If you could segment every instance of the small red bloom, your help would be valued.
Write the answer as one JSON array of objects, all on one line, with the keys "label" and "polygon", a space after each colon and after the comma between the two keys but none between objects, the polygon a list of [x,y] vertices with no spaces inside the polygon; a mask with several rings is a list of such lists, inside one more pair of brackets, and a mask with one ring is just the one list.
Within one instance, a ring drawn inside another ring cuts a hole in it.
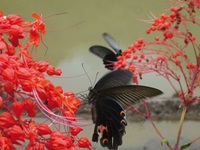
[{"label": "small red bloom", "polygon": [[38,15],[38,14],[34,12],[32,15],[33,17],[37,19],[32,25],[32,27],[30,33],[30,41],[33,42],[37,47],[40,43],[41,37],[40,38],[40,33],[41,31],[44,35],[46,32],[45,27],[45,23],[43,22],[42,17]]},{"label": "small red bloom", "polygon": [[51,134],[52,132],[46,123],[42,123],[37,126],[38,135],[42,136],[41,135]]},{"label": "small red bloom", "polygon": [[91,148],[91,144],[87,138],[85,137],[81,137],[78,141],[78,146],[82,148],[88,148],[89,150],[93,150]]},{"label": "small red bloom", "polygon": [[39,30],[34,29],[36,28],[34,27],[33,26],[30,32],[30,41],[33,42],[37,47],[40,43],[40,39],[41,41],[40,35],[38,31]]},{"label": "small red bloom", "polygon": [[67,91],[63,94],[66,96],[73,97],[75,97],[75,94],[71,91]]},{"label": "small red bloom", "polygon": [[29,98],[25,100],[24,103],[24,107],[27,112],[30,118],[31,117],[35,117],[36,113],[35,108],[35,104],[32,102],[34,101]]},{"label": "small red bloom", "polygon": [[25,139],[25,134],[21,128],[22,127],[20,127],[16,125],[12,126],[10,130],[10,134],[12,142],[17,144],[18,143],[18,139],[19,140],[24,142],[25,141],[24,137]]},{"label": "small red bloom", "polygon": [[49,62],[47,61],[39,61],[37,65],[37,69],[41,72],[45,72],[47,69],[49,65]]},{"label": "small red bloom", "polygon": [[76,108],[80,106],[80,100],[78,98],[74,97],[66,97],[63,103],[68,109],[69,110],[73,112],[75,112],[75,110],[78,109]]},{"label": "small red bloom", "polygon": [[31,92],[33,89],[33,84],[28,80],[20,80],[20,84],[23,90],[27,92]]},{"label": "small red bloom", "polygon": [[77,136],[79,133],[79,131],[80,133],[83,129],[77,126],[74,126],[70,127],[70,132],[73,136]]},{"label": "small red bloom", "polygon": [[23,102],[15,101],[17,102],[12,103],[12,107],[13,111],[17,118],[19,118],[24,110],[24,103]]},{"label": "small red bloom", "polygon": [[16,124],[17,124],[17,123],[13,117],[11,113],[5,112],[3,112],[0,116],[0,127],[1,129],[6,128],[8,128]]},{"label": "small red bloom", "polygon": [[22,16],[15,14],[9,14],[11,15],[7,15],[6,18],[9,22],[11,24],[16,24],[20,25],[21,24],[23,20],[22,21]]},{"label": "small red bloom", "polygon": [[33,146],[32,150],[44,150],[44,144],[40,143],[35,143],[34,148]]},{"label": "small red bloom", "polygon": [[14,86],[13,82],[11,82],[7,81],[6,83],[5,81],[3,88],[4,86],[4,91],[11,95],[13,95],[14,87]]},{"label": "small red bloom", "polygon": [[5,79],[10,81],[13,82],[15,78],[15,71],[14,70],[10,68],[7,68],[2,71],[2,75]]},{"label": "small red bloom", "polygon": [[13,148],[13,145],[10,138],[4,137],[0,137],[0,148],[3,150],[9,150]]},{"label": "small red bloom", "polygon": [[7,54],[12,56],[13,55],[15,54],[15,49],[13,45],[12,44],[8,44],[6,48],[7,48]]},{"label": "small red bloom", "polygon": [[16,72],[19,79],[23,79],[30,80],[30,79],[32,75],[30,72],[30,70],[26,68],[18,68],[18,70]]},{"label": "small red bloom", "polygon": [[46,146],[49,149],[56,150],[65,149],[67,148],[68,149],[72,147],[74,147],[74,139],[72,137],[68,136],[64,136],[61,132],[57,131],[53,131],[55,132],[52,132],[51,137],[49,138],[47,143]]}]

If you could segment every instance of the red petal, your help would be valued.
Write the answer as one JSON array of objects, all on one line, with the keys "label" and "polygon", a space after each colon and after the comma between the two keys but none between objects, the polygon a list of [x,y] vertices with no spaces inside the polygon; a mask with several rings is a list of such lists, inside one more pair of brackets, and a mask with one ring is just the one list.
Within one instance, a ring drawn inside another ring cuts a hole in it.
[{"label": "red petal", "polygon": [[35,105],[31,99],[29,98],[25,100],[24,104],[25,108],[28,113],[29,117],[35,117],[36,113],[35,109]]},{"label": "red petal", "polygon": [[37,19],[40,20],[42,18],[35,12],[33,12],[32,14],[32,18],[33,17]]},{"label": "red petal", "polygon": [[8,128],[16,124],[16,122],[11,113],[5,112],[3,112],[0,116],[0,128]]},{"label": "red petal", "polygon": [[22,113],[24,110],[24,103],[23,102],[19,102],[17,101],[12,104],[12,108],[17,118],[19,118]]},{"label": "red petal", "polygon": [[46,123],[42,123],[38,125],[37,128],[38,133],[41,137],[41,135],[51,134],[52,132]]}]

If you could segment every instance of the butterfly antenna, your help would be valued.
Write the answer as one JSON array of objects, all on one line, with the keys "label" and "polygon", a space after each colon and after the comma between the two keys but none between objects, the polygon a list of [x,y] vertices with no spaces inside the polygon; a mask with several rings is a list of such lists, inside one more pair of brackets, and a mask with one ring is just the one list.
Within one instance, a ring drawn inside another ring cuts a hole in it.
[{"label": "butterfly antenna", "polygon": [[89,76],[86,70],[85,69],[84,64],[82,62],[82,67],[89,81],[91,86],[93,85],[90,78],[89,77]]}]

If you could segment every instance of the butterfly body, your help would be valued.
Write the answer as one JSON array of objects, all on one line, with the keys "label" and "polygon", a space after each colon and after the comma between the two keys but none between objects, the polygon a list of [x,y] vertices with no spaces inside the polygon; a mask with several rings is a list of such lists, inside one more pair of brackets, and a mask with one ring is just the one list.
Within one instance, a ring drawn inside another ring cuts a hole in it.
[{"label": "butterfly body", "polygon": [[160,90],[153,88],[145,86],[133,85],[128,85],[132,78],[132,73],[127,70],[115,70],[110,72],[101,78],[96,84],[93,88],[91,88],[87,98],[91,105],[92,119],[95,126],[93,135],[92,140],[93,142],[97,142],[100,134],[100,144],[104,147],[111,149],[117,149],[119,145],[122,145],[122,137],[125,133],[125,126],[127,126],[127,123],[125,119],[125,113],[123,108],[130,105],[135,103],[144,98],[158,95],[162,93]]}]

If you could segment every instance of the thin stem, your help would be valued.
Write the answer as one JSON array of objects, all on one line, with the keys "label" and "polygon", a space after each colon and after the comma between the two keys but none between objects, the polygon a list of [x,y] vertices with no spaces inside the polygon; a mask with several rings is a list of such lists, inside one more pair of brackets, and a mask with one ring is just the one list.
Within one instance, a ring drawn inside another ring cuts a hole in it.
[{"label": "thin stem", "polygon": [[[165,139],[160,132],[154,123],[151,117],[149,116],[147,119],[149,120],[153,127],[156,131],[158,135],[159,135],[162,140],[166,140]],[[174,150],[173,149],[169,143],[166,143],[166,144],[170,150]]]},{"label": "thin stem", "polygon": [[[161,138],[163,141],[165,139],[156,126],[153,121],[149,112],[149,110],[147,104],[145,100],[143,100],[143,103],[145,108],[146,114],[146,118],[149,120],[153,127],[156,131],[157,133]],[[173,150],[171,146],[170,147],[169,143],[166,143],[167,146],[172,150]]]},{"label": "thin stem", "polygon": [[179,142],[181,134],[184,121],[187,110],[187,106],[185,105],[183,108],[183,109],[180,121],[178,135],[177,136],[175,148],[174,147],[175,150],[178,149]]}]

